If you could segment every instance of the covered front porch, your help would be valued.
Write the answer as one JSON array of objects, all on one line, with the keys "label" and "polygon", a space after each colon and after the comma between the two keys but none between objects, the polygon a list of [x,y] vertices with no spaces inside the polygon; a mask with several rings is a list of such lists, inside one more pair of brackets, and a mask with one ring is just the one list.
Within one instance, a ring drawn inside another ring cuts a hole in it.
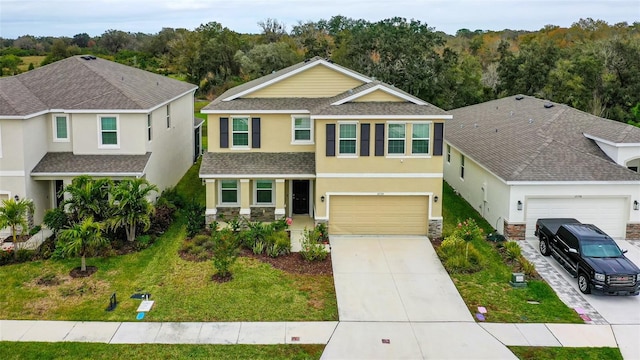
[{"label": "covered front porch", "polygon": [[287,217],[300,216],[314,217],[315,169],[315,153],[265,153],[245,152],[239,153],[229,152],[227,153],[204,153],[199,175],[206,187],[206,222],[210,223],[221,218],[232,218],[241,216],[250,220],[267,222]]}]

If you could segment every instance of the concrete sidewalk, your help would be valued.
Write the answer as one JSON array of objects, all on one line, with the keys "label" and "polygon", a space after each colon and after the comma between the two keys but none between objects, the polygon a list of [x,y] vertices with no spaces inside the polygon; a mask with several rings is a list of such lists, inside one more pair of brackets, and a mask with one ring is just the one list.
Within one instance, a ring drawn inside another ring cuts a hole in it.
[{"label": "concrete sidewalk", "polygon": [[92,342],[116,344],[281,344],[327,344],[338,323],[334,322],[174,322],[84,322],[62,321],[10,320],[0,320],[0,341],[61,342]]},{"label": "concrete sidewalk", "polygon": [[591,347],[619,347],[625,359],[640,359],[640,343],[635,335],[640,332],[640,325],[541,324],[527,323],[516,324],[461,322],[220,322],[90,322],[21,320],[0,320],[0,341],[41,342],[92,342],[117,344],[328,344],[323,355],[324,359],[353,358],[353,353],[359,358],[444,358],[452,359],[469,358],[513,358],[511,353],[500,346]]}]

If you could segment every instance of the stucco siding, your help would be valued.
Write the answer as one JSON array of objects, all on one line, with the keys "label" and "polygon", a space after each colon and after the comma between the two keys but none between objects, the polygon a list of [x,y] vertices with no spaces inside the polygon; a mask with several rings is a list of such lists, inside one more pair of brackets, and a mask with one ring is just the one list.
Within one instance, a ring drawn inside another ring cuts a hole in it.
[{"label": "stucco siding", "polygon": [[[74,114],[52,113],[54,114],[46,114],[41,116],[42,120],[45,124],[46,131],[47,145],[48,151],[53,152],[69,152],[73,151],[73,147],[72,142],[73,141],[72,124]],[[61,116],[67,116],[67,129],[68,141],[60,140],[55,140],[55,125],[54,118],[56,115]]]},{"label": "stucco siding", "polygon": [[22,120],[0,120],[0,131],[2,151],[2,157],[0,157],[0,170],[4,172],[9,171],[24,171],[24,147],[22,146],[23,134],[23,125]]},{"label": "stucco siding", "polygon": [[[157,116],[154,120],[153,139],[151,143],[151,150],[152,154],[147,167],[146,178],[161,190],[174,185],[178,182],[193,163],[193,93],[190,93],[170,103],[171,117],[171,128],[167,129],[166,124],[166,108],[162,107],[158,110],[162,116]],[[145,148],[146,138],[146,124],[147,118],[145,114],[140,122],[144,125],[138,133],[137,142]]]},{"label": "stucco siding", "polygon": [[[239,150],[233,148],[231,139],[232,117],[239,117],[260,118],[260,136],[261,148],[242,150],[239,151],[272,152],[313,152],[316,148],[314,144],[296,144],[292,142],[292,114],[270,114],[249,113],[240,115],[215,114],[208,115],[208,152],[235,152]],[[229,148],[220,148],[220,118],[229,118]],[[249,144],[251,145],[252,130],[251,127],[251,121],[249,121]],[[312,141],[314,140],[312,133]]]},{"label": "stucco siding", "polygon": [[312,68],[297,74],[249,94],[244,97],[249,98],[299,97],[328,97],[336,95],[363,84],[363,82],[322,65],[317,65]]},{"label": "stucco siding", "polygon": [[[147,118],[146,114],[122,114],[106,112],[98,114],[97,113],[85,114],[73,114],[73,119],[71,123],[73,138],[72,145],[74,154],[78,155],[85,154],[144,154],[146,151],[146,122]],[[118,118],[119,141],[118,146],[113,148],[101,147],[99,143],[100,134],[98,130],[100,116],[114,116]]]}]

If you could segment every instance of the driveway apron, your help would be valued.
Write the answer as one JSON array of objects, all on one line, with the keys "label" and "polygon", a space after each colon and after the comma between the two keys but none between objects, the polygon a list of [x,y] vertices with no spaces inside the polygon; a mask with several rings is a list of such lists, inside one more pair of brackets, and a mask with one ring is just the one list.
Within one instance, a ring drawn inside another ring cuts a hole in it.
[{"label": "driveway apron", "polygon": [[454,321],[473,321],[472,317],[450,278],[438,258],[430,242],[426,237],[354,236],[331,237],[333,269],[340,321],[374,321],[405,322]]}]

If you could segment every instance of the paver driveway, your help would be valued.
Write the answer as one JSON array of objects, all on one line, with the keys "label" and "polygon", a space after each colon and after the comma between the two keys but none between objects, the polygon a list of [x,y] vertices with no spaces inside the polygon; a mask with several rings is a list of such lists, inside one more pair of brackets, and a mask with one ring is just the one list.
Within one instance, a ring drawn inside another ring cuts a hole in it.
[{"label": "paver driveway", "polygon": [[470,313],[438,258],[428,238],[419,236],[407,237],[375,236],[332,236],[331,241],[334,278],[340,321],[379,321],[402,322],[459,321],[473,321]]}]

